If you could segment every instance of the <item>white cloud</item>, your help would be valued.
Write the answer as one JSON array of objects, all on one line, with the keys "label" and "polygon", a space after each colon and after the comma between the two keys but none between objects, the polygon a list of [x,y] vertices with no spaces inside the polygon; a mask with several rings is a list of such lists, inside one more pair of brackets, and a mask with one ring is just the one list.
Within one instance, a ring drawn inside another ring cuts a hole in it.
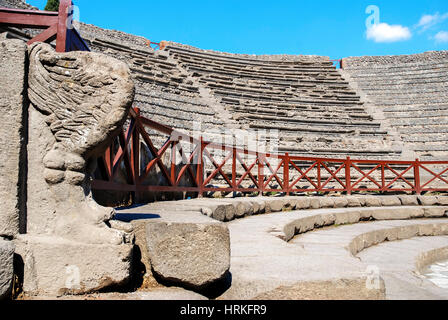
[{"label": "white cloud", "polygon": [[435,41],[441,43],[448,43],[448,32],[446,31],[439,31],[434,37]]},{"label": "white cloud", "polygon": [[442,15],[438,12],[432,15],[428,14],[422,16],[419,22],[416,26],[416,27],[421,29],[422,32],[436,25],[441,23],[445,20],[448,19],[448,13],[446,13]]},{"label": "white cloud", "polygon": [[373,40],[378,43],[390,42],[394,42],[407,40],[411,38],[412,34],[409,28],[399,25],[390,25],[386,23],[378,23],[367,29],[367,40]]}]

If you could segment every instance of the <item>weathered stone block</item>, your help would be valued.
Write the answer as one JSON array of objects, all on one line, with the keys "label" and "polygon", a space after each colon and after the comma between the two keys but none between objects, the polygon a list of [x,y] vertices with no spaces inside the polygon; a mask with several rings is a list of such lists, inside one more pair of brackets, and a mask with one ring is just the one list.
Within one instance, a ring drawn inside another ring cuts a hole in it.
[{"label": "weathered stone block", "polygon": [[444,206],[448,206],[448,196],[438,196],[438,200],[439,204]]},{"label": "weathered stone block", "polygon": [[337,208],[342,208],[347,207],[349,202],[348,202],[347,198],[343,197],[334,198],[334,207]]},{"label": "weathered stone block", "polygon": [[320,208],[333,208],[334,206],[334,199],[329,197],[323,197],[319,199],[320,201]]},{"label": "weathered stone block", "polygon": [[4,240],[0,238],[0,300],[7,298],[10,294],[13,278],[13,261],[15,248],[13,243],[9,241]]},{"label": "weathered stone block", "polygon": [[383,196],[379,199],[381,200],[381,205],[386,207],[389,206],[401,206],[402,204],[399,198],[395,196]]},{"label": "weathered stone block", "polygon": [[321,216],[323,220],[323,226],[329,226],[335,224],[336,219],[336,215],[332,213],[330,214],[322,214]]},{"label": "weathered stone block", "polygon": [[211,204],[203,207],[202,209],[201,207],[201,212],[205,215],[219,221],[225,221],[226,219],[226,213],[227,209],[225,204],[220,204],[214,203],[216,204]]},{"label": "weathered stone block", "polygon": [[23,289],[25,293],[32,295],[49,295],[82,294],[100,290],[112,286],[125,285],[130,278],[133,246],[129,245],[89,244],[76,242],[54,237],[22,235],[15,240],[16,252],[21,258],[24,264],[24,278]]},{"label": "weathered stone block", "polygon": [[217,281],[222,279],[227,273],[230,267],[230,240],[229,231],[226,225],[222,224],[200,224],[178,223],[148,223],[146,227],[147,246],[149,259],[154,273],[164,280],[177,285],[197,289],[202,289]]},{"label": "weathered stone block", "polygon": [[404,220],[409,219],[415,217],[419,217],[423,216],[424,212],[422,208],[399,208],[393,207],[395,208],[385,208],[379,209],[372,211],[372,217],[376,220]]},{"label": "weathered stone block", "polygon": [[236,204],[235,209],[236,209],[235,213],[235,217],[238,218],[244,217],[246,215],[250,215],[251,211],[253,214],[253,209],[250,202],[245,201],[238,201]]},{"label": "weathered stone block", "polygon": [[425,206],[429,206],[438,204],[438,198],[435,196],[418,196],[418,200],[421,205]]},{"label": "weathered stone block", "polygon": [[381,199],[378,197],[366,197],[365,200],[365,206],[368,207],[380,207],[382,206]]},{"label": "weathered stone block", "polygon": [[280,212],[283,210],[284,204],[283,200],[277,199],[279,200],[266,200],[266,207],[269,207],[269,212]]},{"label": "weathered stone block", "polygon": [[348,203],[347,202],[347,207],[360,207],[362,206],[359,198],[357,197],[351,196],[347,196],[346,199]]},{"label": "weathered stone block", "polygon": [[299,234],[307,232],[313,230],[316,224],[316,217],[318,216],[311,216],[303,218],[302,218],[296,221],[295,220],[295,225],[296,233]]},{"label": "weathered stone block", "polygon": [[419,236],[433,236],[434,234],[434,225],[432,224],[423,224],[418,226],[419,230]]},{"label": "weathered stone block", "polygon": [[234,219],[236,214],[236,210],[234,205],[232,204],[229,204],[225,205],[225,219],[226,221],[230,221]]},{"label": "weathered stone block", "polygon": [[448,211],[448,207],[433,207],[431,208],[424,208],[424,217],[428,217],[434,218],[441,217],[445,216]]},{"label": "weathered stone block", "polygon": [[397,197],[400,199],[402,205],[405,206],[414,206],[419,205],[417,198],[417,196],[411,195],[401,195]]},{"label": "weathered stone block", "polygon": [[398,230],[398,239],[409,239],[418,236],[419,232],[419,230],[418,225],[409,225],[407,226],[399,227]]},{"label": "weathered stone block", "polygon": [[322,208],[320,207],[321,203],[319,198],[311,198],[310,201],[310,208],[313,209],[317,209]]},{"label": "weathered stone block", "polygon": [[297,198],[295,209],[297,210],[306,209],[310,208],[311,200],[309,197],[299,197],[301,198]]},{"label": "weathered stone block", "polygon": [[0,200],[0,236],[11,237],[19,233],[20,214],[25,214],[25,197],[24,199],[26,172],[26,155],[24,147],[25,142],[26,127],[24,127],[25,93],[25,78],[27,47],[24,41],[17,40],[2,40],[0,43],[0,81],[1,85],[0,96],[0,143]]}]

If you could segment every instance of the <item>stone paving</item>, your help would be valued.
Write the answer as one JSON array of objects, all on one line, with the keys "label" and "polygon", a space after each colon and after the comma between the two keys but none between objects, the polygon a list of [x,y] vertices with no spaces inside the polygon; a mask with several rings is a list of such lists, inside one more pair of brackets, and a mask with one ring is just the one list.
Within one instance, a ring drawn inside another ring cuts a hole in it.
[{"label": "stone paving", "polygon": [[[410,239],[419,244],[419,238],[414,237],[436,235],[435,239],[439,239],[441,235],[448,235],[448,219],[438,211],[447,211],[446,207],[403,206],[398,207],[377,208],[373,207],[305,210],[272,213],[261,215],[247,216],[243,219],[237,219],[226,223],[230,231],[231,247],[231,264],[232,284],[218,299],[379,299],[397,298],[397,295],[389,293],[387,285],[396,286],[387,275],[383,276],[378,287],[371,288],[366,286],[369,276],[369,263],[354,255],[364,253],[366,248],[377,249],[376,245],[386,241],[399,244],[399,239]],[[209,204],[209,200],[175,202],[175,206],[157,203],[118,211],[117,218],[126,220],[141,217],[141,223],[172,222],[208,223],[216,221],[202,214],[201,209],[205,203]],[[419,297],[420,288],[408,280],[407,285]],[[430,214],[424,215],[432,208],[438,208],[436,215],[441,218],[429,218]],[[411,273],[411,264],[403,264],[403,270]],[[421,299],[428,298],[432,293],[422,292]],[[419,252],[433,248],[429,245],[421,247]],[[414,252],[403,253],[403,260]],[[360,221],[360,219],[372,219],[381,221]],[[436,297],[444,297],[441,293]]]}]

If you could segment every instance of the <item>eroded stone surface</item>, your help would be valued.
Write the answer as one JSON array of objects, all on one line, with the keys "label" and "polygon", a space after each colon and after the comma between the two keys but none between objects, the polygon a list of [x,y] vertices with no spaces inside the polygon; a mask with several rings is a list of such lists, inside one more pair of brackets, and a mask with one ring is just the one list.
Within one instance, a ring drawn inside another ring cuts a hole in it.
[{"label": "eroded stone surface", "polygon": [[16,252],[24,262],[24,279],[23,288],[24,292],[30,295],[58,295],[87,293],[97,291],[115,285],[124,285],[129,280],[132,260],[132,245],[89,244],[70,241],[62,238],[24,235],[20,235],[15,241],[16,247]]},{"label": "eroded stone surface", "polygon": [[25,94],[26,90],[25,83],[26,58],[27,46],[23,41],[17,40],[0,40],[0,81],[1,85],[0,96],[0,120],[2,124],[0,127],[0,143],[1,147],[0,158],[0,197],[2,200],[0,203],[0,236],[11,237],[19,233],[19,217],[20,213],[25,214],[24,210],[25,200],[24,196],[26,172],[25,168],[26,164],[24,148],[25,138],[24,115],[25,105]]},{"label": "eroded stone surface", "polygon": [[220,224],[167,223],[162,222],[160,223],[148,223],[146,227],[147,247],[149,260],[154,273],[165,281],[182,286],[198,289],[202,289],[217,281],[222,279],[227,273],[230,267],[230,236],[227,226]]},{"label": "eroded stone surface", "polygon": [[0,237],[0,300],[4,299],[9,297],[13,279],[13,260],[15,248],[13,243],[9,241],[4,240]]},{"label": "eroded stone surface", "polygon": [[28,176],[28,211],[27,220],[28,232],[32,234],[52,235],[90,244],[100,244],[107,243],[115,245],[123,243],[126,238],[123,232],[109,228],[104,222],[110,220],[114,213],[112,209],[99,206],[92,198],[89,179],[95,157],[100,155],[124,122],[133,99],[134,87],[128,67],[123,63],[113,58],[95,53],[83,52],[57,53],[47,44],[34,44],[29,49],[29,60],[28,95],[32,104],[29,111]]}]

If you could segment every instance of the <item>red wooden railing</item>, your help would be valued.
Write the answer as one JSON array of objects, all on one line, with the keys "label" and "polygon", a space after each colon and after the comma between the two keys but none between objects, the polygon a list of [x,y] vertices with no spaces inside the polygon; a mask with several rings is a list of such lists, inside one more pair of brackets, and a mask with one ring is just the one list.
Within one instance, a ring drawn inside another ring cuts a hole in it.
[{"label": "red wooden railing", "polygon": [[[404,191],[420,194],[425,191],[448,192],[448,161],[400,161],[340,159],[305,157],[255,152],[241,148],[227,146],[207,141],[202,138],[196,139],[166,126],[140,116],[139,109],[131,109],[129,125],[119,135],[99,160],[99,167],[103,168],[103,175],[92,182],[92,189],[135,192],[156,191],[170,192],[175,191],[197,192],[201,196],[206,192],[216,191],[257,193],[280,192],[287,194],[309,192],[347,192],[372,191],[381,193]],[[157,167],[163,179],[164,185],[148,182],[148,176]],[[154,134],[170,136],[158,149],[147,130]],[[152,157],[146,163],[142,163],[141,150],[141,140],[146,145]],[[125,173],[127,183],[116,183],[117,175]],[[182,149],[182,143],[192,145],[191,152],[186,155]],[[212,153],[220,152],[223,158],[218,161]],[[181,156],[182,164],[177,166],[177,155]],[[211,185],[219,179],[220,186]],[[187,178],[190,185],[184,185]],[[226,171],[225,166],[232,169]],[[237,167],[242,167],[238,172]]]},{"label": "red wooden railing", "polygon": [[56,52],[81,51],[90,51],[89,48],[77,31],[73,26],[73,4],[71,0],[60,0],[59,12],[54,12],[34,10],[25,10],[4,8],[0,8],[0,26],[16,27],[20,28],[39,29],[45,29],[45,30],[27,42],[30,44],[37,42],[45,42],[49,43],[56,40]]}]

